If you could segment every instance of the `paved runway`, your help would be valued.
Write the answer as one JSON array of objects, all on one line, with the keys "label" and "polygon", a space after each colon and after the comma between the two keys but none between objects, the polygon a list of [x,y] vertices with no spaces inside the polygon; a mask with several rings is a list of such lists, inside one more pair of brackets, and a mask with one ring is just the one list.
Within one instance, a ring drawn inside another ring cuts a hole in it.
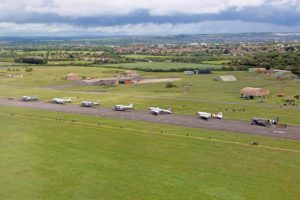
[{"label": "paved runway", "polygon": [[155,116],[145,111],[136,111],[138,110],[124,112],[120,112],[114,111],[110,108],[84,108],[77,105],[71,104],[63,105],[53,104],[42,102],[24,102],[17,100],[9,100],[6,98],[0,98],[0,106],[10,106],[31,108],[45,110],[64,112],[68,113],[83,114],[104,117],[111,118],[132,120],[150,122],[188,127],[208,129],[242,133],[250,134],[284,138],[296,140],[300,140],[300,126],[289,126],[286,128],[276,128],[275,126],[269,127],[254,126],[250,124],[250,122],[238,120],[232,120],[222,119],[224,120],[213,119],[206,121],[198,119],[197,116],[172,114],[173,115],[163,115]]}]

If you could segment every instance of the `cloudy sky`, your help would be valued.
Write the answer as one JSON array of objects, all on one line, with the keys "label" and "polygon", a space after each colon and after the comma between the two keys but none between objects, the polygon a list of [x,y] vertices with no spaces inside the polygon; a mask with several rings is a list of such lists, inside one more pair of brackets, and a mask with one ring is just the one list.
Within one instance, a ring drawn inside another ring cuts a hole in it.
[{"label": "cloudy sky", "polygon": [[53,36],[82,35],[156,35],[210,33],[229,33],[252,32],[300,32],[300,0],[0,0],[0,35],[17,35],[22,36],[26,35]]}]

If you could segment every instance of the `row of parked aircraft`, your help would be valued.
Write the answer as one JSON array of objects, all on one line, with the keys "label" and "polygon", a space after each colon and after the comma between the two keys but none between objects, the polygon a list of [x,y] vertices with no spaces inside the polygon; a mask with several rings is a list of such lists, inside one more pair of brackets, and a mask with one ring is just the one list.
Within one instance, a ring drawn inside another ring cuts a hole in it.
[{"label": "row of parked aircraft", "polygon": [[[223,114],[224,113],[220,112],[216,114],[213,114],[205,112],[198,112],[196,113],[200,119],[208,120],[214,118],[218,119],[222,119],[223,118]],[[159,108],[161,107],[149,107],[149,112],[154,115],[165,114],[171,114],[173,113],[171,108],[167,109]],[[113,110],[118,111],[126,111],[133,110],[133,104],[128,104],[130,105],[117,105],[113,106]],[[54,98],[48,102],[58,104],[72,103],[73,102],[71,98]],[[94,102],[90,101],[82,101],[80,104],[80,106],[85,107],[98,107],[100,106],[100,102],[98,101]],[[38,97],[36,96],[23,96],[21,99],[21,101],[38,101]]]}]

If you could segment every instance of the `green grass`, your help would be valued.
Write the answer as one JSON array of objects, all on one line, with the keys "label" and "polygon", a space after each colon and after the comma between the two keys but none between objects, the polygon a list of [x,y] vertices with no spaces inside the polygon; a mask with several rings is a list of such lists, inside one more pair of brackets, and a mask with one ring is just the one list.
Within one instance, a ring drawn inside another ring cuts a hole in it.
[{"label": "green grass", "polygon": [[[300,146],[298,141],[293,141],[255,136],[220,132],[144,123],[140,123],[76,115],[16,108],[0,107],[0,177],[0,197],[7,200],[46,199],[139,199],[218,199],[223,200],[244,199],[263,200],[268,199],[277,200],[286,199],[293,200],[299,199],[300,161],[299,156]],[[259,146],[250,146],[249,142],[254,141],[259,141]],[[77,123],[70,123],[70,119],[76,119]],[[287,149],[296,150],[299,152],[291,152]],[[58,122],[57,118],[66,119]]]},{"label": "green grass", "polygon": [[0,66],[9,66],[20,65],[20,63],[10,62],[4,62],[0,61]]},{"label": "green grass", "polygon": [[227,64],[231,62],[230,60],[219,60],[215,61],[204,61],[201,63],[206,64],[221,65]]},{"label": "green grass", "polygon": [[89,65],[93,63],[93,61],[89,61],[79,60],[81,61],[77,60],[73,61],[68,60],[66,61],[48,61],[48,65],[55,65],[53,66],[58,65],[76,65],[74,64],[79,65],[85,65],[85,64]]},{"label": "green grass", "polygon": [[161,70],[159,69],[166,70],[166,71],[172,69],[176,70],[177,69],[189,69],[208,68],[219,69],[223,67],[222,65],[201,64],[187,63],[183,63],[165,62],[143,62],[139,63],[128,63],[112,64],[100,65],[102,66],[114,68],[130,69],[141,70],[148,70],[146,69],[155,70]]}]

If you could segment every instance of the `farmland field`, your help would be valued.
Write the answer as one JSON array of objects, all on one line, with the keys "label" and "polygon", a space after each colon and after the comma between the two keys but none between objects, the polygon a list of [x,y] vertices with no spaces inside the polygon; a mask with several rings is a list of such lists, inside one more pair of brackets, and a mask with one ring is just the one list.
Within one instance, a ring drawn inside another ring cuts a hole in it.
[{"label": "farmland field", "polygon": [[[244,135],[238,134],[187,128],[183,128],[158,124],[139,123],[123,120],[115,120],[85,116],[16,108],[0,107],[0,173],[1,177],[0,186],[0,195],[2,199],[10,200],[43,199],[186,199],[251,199],[256,200],[263,199],[282,199],[297,200],[300,194],[298,189],[300,177],[299,142],[286,140]],[[251,141],[259,141],[260,146],[253,146],[249,145]],[[76,119],[76,123],[69,122]]]}]

